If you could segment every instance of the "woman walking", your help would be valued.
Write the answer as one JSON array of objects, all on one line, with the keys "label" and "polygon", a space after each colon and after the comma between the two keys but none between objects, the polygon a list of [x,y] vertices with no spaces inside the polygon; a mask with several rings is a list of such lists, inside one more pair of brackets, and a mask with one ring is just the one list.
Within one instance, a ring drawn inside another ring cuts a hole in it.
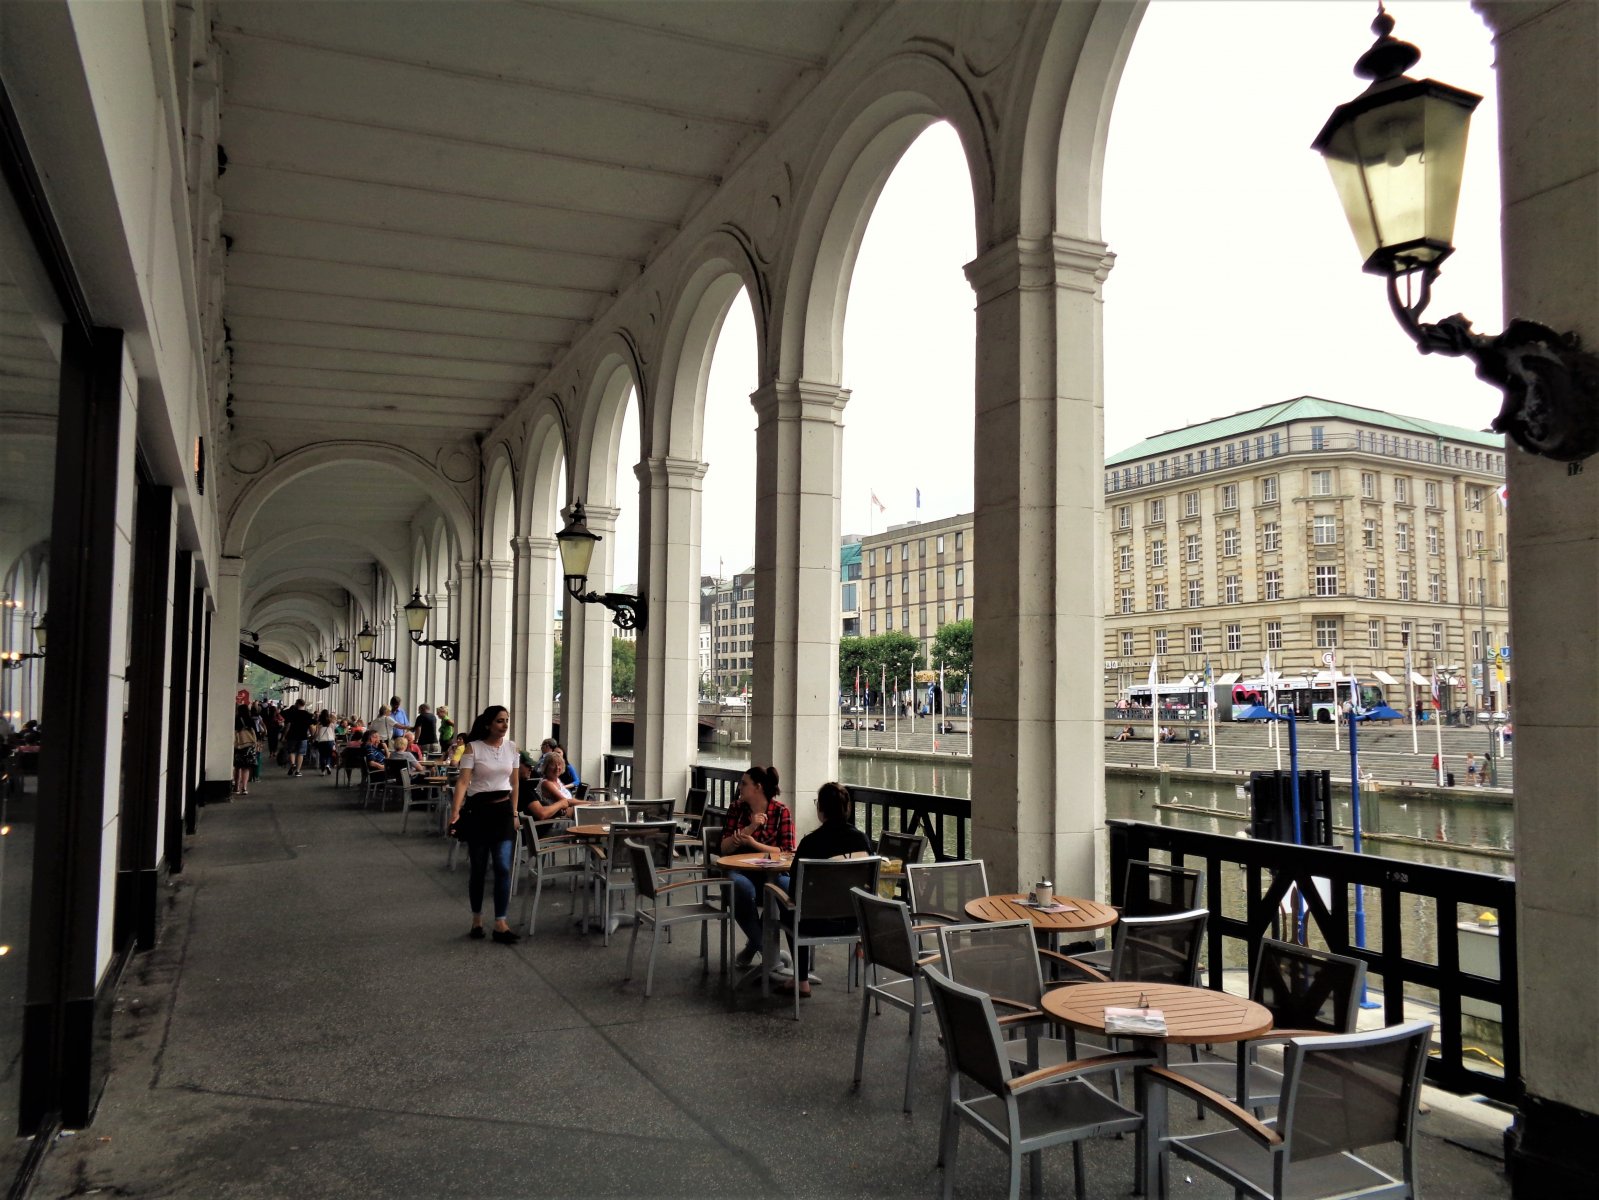
[{"label": "woman walking", "polygon": [[492,937],[496,943],[513,944],[520,940],[507,923],[510,890],[513,840],[515,835],[519,779],[519,751],[508,737],[509,713],[503,706],[490,706],[478,716],[466,737],[454,794],[451,821],[451,835],[467,844],[469,851],[469,900],[473,915],[469,938],[484,939],[482,908],[487,868],[493,858],[495,919]]},{"label": "woman walking", "polygon": [[258,744],[252,721],[244,715],[238,715],[236,721],[233,762],[233,794],[248,795],[248,783],[255,768],[258,752]]},{"label": "woman walking", "polygon": [[335,744],[337,733],[330,711],[325,708],[318,713],[316,728],[314,732],[314,748],[318,757],[318,762],[323,775],[332,774],[335,763]]}]

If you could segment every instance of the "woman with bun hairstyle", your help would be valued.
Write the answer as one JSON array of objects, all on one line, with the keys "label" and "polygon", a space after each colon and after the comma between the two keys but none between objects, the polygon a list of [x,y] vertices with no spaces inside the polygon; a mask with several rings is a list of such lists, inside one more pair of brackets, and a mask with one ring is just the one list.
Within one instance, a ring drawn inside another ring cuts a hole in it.
[{"label": "woman with bun hairstyle", "polygon": [[496,943],[513,944],[519,940],[507,921],[519,784],[519,751],[508,735],[509,713],[503,706],[489,706],[478,716],[466,738],[453,798],[450,834],[469,846],[469,900],[472,912],[471,938],[484,938],[482,907],[488,864],[493,857],[495,918],[492,938]]},{"label": "woman with bun hairstyle", "polygon": [[[871,847],[867,836],[853,824],[853,803],[848,789],[838,782],[828,782],[821,785],[816,798],[816,809],[821,824],[801,839],[795,852],[795,861],[860,857],[871,855]],[[811,996],[809,974],[811,951],[809,947],[800,947],[795,954],[795,970],[793,980],[777,985],[776,991],[787,994],[798,988],[802,997]],[[855,917],[806,919],[802,932],[809,935],[828,935],[852,932],[856,927]],[[792,923],[785,926],[785,933],[791,945],[794,938]]]},{"label": "woman with bun hairstyle", "polygon": [[[789,809],[777,798],[781,793],[776,767],[752,765],[740,778],[738,801],[729,814],[719,852],[725,855],[755,853],[771,855],[792,853],[795,847],[795,826]],[[739,967],[748,967],[760,951],[762,935],[757,896],[759,887],[770,878],[734,871],[731,875],[733,882],[734,918],[748,940],[736,958]],[[772,880],[786,891],[790,880],[785,873]]]}]

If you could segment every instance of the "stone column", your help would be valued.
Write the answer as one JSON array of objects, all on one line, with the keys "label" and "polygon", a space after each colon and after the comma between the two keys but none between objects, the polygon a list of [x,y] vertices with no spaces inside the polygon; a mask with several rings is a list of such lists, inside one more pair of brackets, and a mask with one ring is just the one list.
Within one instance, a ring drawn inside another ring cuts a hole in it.
[{"label": "stone column", "polygon": [[[477,632],[478,694],[481,707],[496,705],[513,706],[511,659],[514,638],[513,592],[514,588],[514,562],[509,559],[486,559],[478,562],[478,609]],[[521,720],[513,713],[513,720]]]},{"label": "stone column", "polygon": [[451,635],[461,642],[460,656],[456,666],[455,696],[469,713],[462,712],[467,727],[484,704],[479,649],[480,580],[477,560],[460,560],[456,565],[454,601],[451,608],[456,631]]},{"label": "stone column", "polygon": [[[567,595],[565,599],[562,702],[561,707],[561,742],[577,763],[581,778],[603,787],[603,758],[611,747],[611,612],[596,604],[584,604]],[[593,554],[586,590],[604,592],[611,587],[615,524],[619,508],[588,504],[585,509],[589,529],[601,538]]]},{"label": "stone column", "polygon": [[1005,892],[1048,876],[1067,894],[1105,895],[1103,740],[1100,688],[1103,634],[1102,478],[1101,285],[1113,260],[1102,244],[1059,237],[1020,238],[992,247],[966,268],[977,296],[974,570],[983,591],[975,617],[974,685],[980,690],[974,739],[973,852],[986,861],[990,888]]},{"label": "stone column", "polygon": [[[232,763],[235,699],[238,689],[238,648],[241,602],[241,577],[246,563],[242,557],[220,557],[212,590],[216,601],[212,621],[212,644],[208,670],[207,704],[208,722],[205,775],[208,785],[230,785],[233,770]],[[231,788],[212,786],[208,791],[210,800],[226,800]]]},{"label": "stone column", "polygon": [[665,457],[640,462],[636,470],[641,487],[641,533],[645,562],[639,586],[647,602],[647,623],[638,640],[635,716],[635,795],[684,797],[698,742],[698,706],[697,702],[701,502],[705,462]]},{"label": "stone column", "polygon": [[[457,727],[464,730],[476,714],[467,714],[464,710],[471,698],[463,686],[465,661],[463,656],[453,661],[440,661],[440,700],[449,706]],[[445,590],[438,613],[429,626],[438,631],[431,634],[435,638],[446,637],[460,642],[462,635],[461,611],[463,606],[460,580],[452,576],[445,581]]]},{"label": "stone column", "polygon": [[513,737],[524,749],[536,744],[541,735],[535,734],[536,726],[530,723],[528,684],[529,600],[530,538],[519,535],[510,539],[513,569],[510,620],[510,687],[506,703],[511,711]]},{"label": "stone column", "polygon": [[557,543],[553,537],[528,537],[519,540],[525,544],[525,555],[519,550],[518,567],[518,651],[523,676],[514,691],[522,707],[526,742],[531,748],[551,733],[553,722],[553,638]]},{"label": "stone column", "polygon": [[815,825],[813,798],[818,785],[836,776],[839,729],[837,712],[839,623],[838,550],[842,464],[842,415],[849,392],[836,386],[801,381],[767,384],[751,396],[757,414],[756,527],[754,676],[751,717],[752,760],[776,765],[801,830]]},{"label": "stone column", "polygon": [[[1599,811],[1599,608],[1599,458],[1571,467],[1508,447],[1508,488],[1515,507],[1508,528],[1512,580],[1511,641],[1515,655],[1515,822],[1521,1073],[1527,1092],[1508,1140],[1508,1165],[1516,1197],[1580,1195],[1592,1187],[1581,1148],[1599,1129]],[[1505,312],[1580,334],[1586,349],[1599,343],[1599,221],[1599,101],[1592,68],[1599,55],[1599,22],[1594,4],[1569,0],[1563,3],[1477,3],[1494,32],[1499,94]],[[1474,402],[1486,414],[1500,401],[1486,385]]]}]

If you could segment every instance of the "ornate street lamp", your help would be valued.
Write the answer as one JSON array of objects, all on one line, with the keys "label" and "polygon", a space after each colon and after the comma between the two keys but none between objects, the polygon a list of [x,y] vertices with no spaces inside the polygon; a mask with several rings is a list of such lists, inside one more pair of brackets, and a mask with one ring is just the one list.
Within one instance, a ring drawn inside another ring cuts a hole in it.
[{"label": "ornate street lamp", "polygon": [[404,609],[409,635],[413,644],[422,647],[437,648],[444,661],[455,661],[459,655],[459,641],[450,639],[425,640],[424,636],[431,608],[426,602],[421,599],[419,589],[414,589],[412,600],[405,605]]},{"label": "ornate street lamp", "polygon": [[37,652],[23,652],[15,651],[0,653],[0,666],[7,670],[20,669],[25,661],[45,658],[47,634],[45,617],[41,616],[37,624],[33,626],[33,634],[38,648]]},{"label": "ornate street lamp", "polygon": [[356,635],[356,646],[364,661],[381,666],[386,674],[393,674],[395,670],[395,659],[378,657],[372,654],[378,636],[370,628],[369,621],[364,621],[362,630]]},{"label": "ornate street lamp", "polygon": [[319,652],[318,657],[313,664],[316,672],[319,676],[327,677],[327,670],[328,664],[325,655]]},{"label": "ornate street lamp", "polygon": [[334,649],[333,654],[335,666],[338,672],[349,676],[356,680],[361,680],[365,677],[363,670],[359,668],[350,668],[345,665],[349,659],[349,653],[341,640]]},{"label": "ornate street lamp", "polygon": [[642,596],[611,592],[600,593],[584,591],[594,548],[601,538],[588,529],[583,505],[580,499],[572,503],[567,525],[556,534],[563,566],[563,572],[569,593],[581,603],[596,603],[613,612],[613,624],[624,630],[645,628],[647,618],[646,603]]},{"label": "ornate street lamp", "polygon": [[1362,94],[1335,109],[1312,145],[1325,159],[1367,271],[1387,278],[1391,310],[1422,353],[1470,357],[1480,378],[1499,388],[1505,397],[1491,428],[1512,438],[1524,451],[1564,461],[1579,461],[1599,451],[1599,356],[1581,350],[1578,335],[1517,318],[1498,336],[1475,334],[1467,317],[1457,313],[1434,325],[1420,321],[1442,263],[1451,253],[1470,116],[1482,97],[1434,80],[1417,80],[1403,74],[1420,59],[1418,48],[1390,36],[1395,22],[1380,5],[1372,29],[1378,39],[1356,63],[1355,74],[1372,82]]}]

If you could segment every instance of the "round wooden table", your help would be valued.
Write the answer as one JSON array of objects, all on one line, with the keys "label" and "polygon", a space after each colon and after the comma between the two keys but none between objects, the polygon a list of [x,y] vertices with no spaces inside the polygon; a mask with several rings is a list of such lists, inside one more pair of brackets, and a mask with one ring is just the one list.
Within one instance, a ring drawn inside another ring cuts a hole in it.
[{"label": "round wooden table", "polygon": [[1058,935],[1091,931],[1114,925],[1118,919],[1117,911],[1111,906],[1088,900],[1061,896],[1055,896],[1056,902],[1067,906],[1066,910],[1053,912],[1038,909],[1024,902],[1030,899],[1030,894],[1015,893],[982,897],[966,903],[965,913],[974,920],[989,922],[1030,920],[1038,932]]},{"label": "round wooden table", "polygon": [[717,864],[721,869],[780,874],[789,870],[793,861],[793,855],[769,856],[760,852],[717,856]]},{"label": "round wooden table", "polygon": [[[1272,1027],[1272,1016],[1265,1007],[1246,998],[1215,990],[1171,984],[1149,984],[1113,982],[1080,984],[1046,991],[1041,1006],[1053,1018],[1081,1030],[1103,1033],[1105,1007],[1138,1007],[1141,997],[1149,1008],[1163,1011],[1168,1029],[1163,1038],[1155,1039],[1168,1044],[1198,1044],[1238,1042],[1266,1034]],[[1138,1035],[1116,1034],[1119,1038]]]},{"label": "round wooden table", "polygon": [[571,825],[563,832],[580,839],[599,840],[609,836],[613,827],[607,823],[599,823],[595,824]]}]

